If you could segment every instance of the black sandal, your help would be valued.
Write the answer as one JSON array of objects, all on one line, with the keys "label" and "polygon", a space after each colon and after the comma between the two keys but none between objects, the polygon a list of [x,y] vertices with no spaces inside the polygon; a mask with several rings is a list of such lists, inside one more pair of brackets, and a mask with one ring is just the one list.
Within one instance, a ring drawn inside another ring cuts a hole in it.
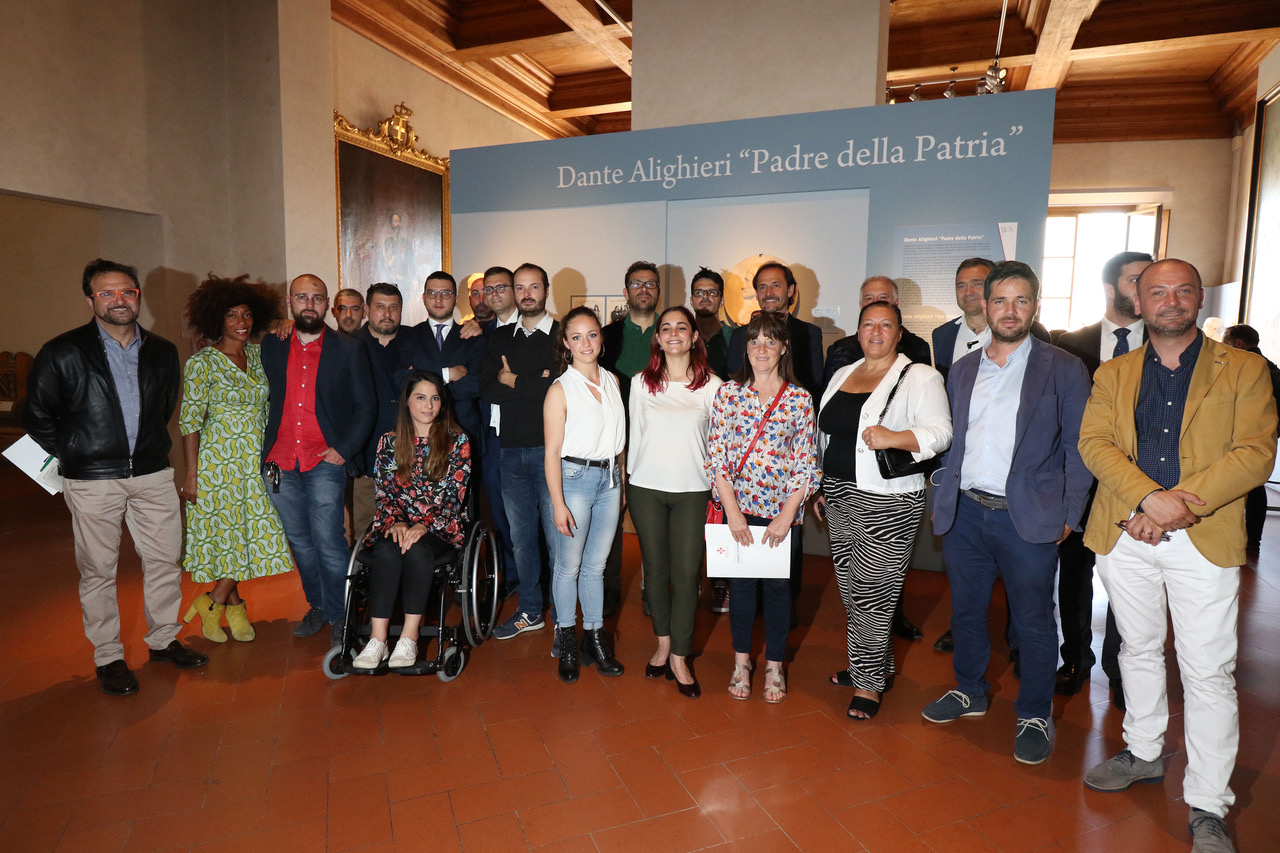
[{"label": "black sandal", "polygon": [[848,670],[842,670],[830,676],[829,681],[832,685],[844,687],[853,687],[854,684]]},{"label": "black sandal", "polygon": [[[868,720],[876,716],[881,706],[881,700],[855,695],[850,702],[847,715],[851,720]],[[865,717],[854,716],[853,711],[858,711],[866,715]]]}]

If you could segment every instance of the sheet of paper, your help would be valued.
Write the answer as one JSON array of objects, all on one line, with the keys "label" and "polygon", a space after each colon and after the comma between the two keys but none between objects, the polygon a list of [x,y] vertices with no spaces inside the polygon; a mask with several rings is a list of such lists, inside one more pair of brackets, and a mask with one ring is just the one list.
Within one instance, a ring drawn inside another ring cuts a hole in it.
[{"label": "sheet of paper", "polygon": [[727,524],[707,524],[706,529],[707,577],[722,577],[787,578],[790,574],[790,546],[788,542],[772,548],[760,543],[765,527],[752,528],[754,543],[750,546],[741,546],[732,538]]},{"label": "sheet of paper", "polygon": [[34,480],[50,494],[56,494],[62,491],[62,480],[60,476],[57,459],[46,453],[28,434],[24,436],[3,451],[3,455],[17,467]]}]

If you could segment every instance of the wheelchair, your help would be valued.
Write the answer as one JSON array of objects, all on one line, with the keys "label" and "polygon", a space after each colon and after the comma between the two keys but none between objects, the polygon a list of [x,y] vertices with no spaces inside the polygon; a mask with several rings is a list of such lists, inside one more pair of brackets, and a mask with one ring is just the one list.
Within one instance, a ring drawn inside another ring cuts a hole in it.
[{"label": "wheelchair", "polygon": [[[499,593],[501,580],[494,534],[473,513],[462,548],[452,550],[436,558],[431,593],[419,637],[419,660],[412,666],[393,670],[399,675],[435,675],[447,683],[458,677],[466,666],[470,650],[479,646],[491,636],[501,602]],[[323,671],[330,679],[340,679],[350,675],[384,675],[390,672],[385,661],[373,670],[354,669],[351,662],[368,641],[371,633],[369,610],[370,574],[368,549],[363,548],[363,533],[352,550],[347,575],[345,621],[341,642],[330,649],[323,659]],[[402,612],[397,601],[397,612],[393,616],[387,644],[395,646],[402,624]],[[452,603],[456,603],[461,613],[456,625],[446,624]]]}]

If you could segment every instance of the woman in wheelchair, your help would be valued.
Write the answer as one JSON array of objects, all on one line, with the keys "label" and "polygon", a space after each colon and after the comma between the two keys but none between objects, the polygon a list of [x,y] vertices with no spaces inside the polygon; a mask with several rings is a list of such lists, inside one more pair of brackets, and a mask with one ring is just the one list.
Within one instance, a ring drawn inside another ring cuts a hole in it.
[{"label": "woman in wheelchair", "polygon": [[[415,369],[408,375],[401,398],[396,427],[379,440],[375,469],[375,517],[363,546],[371,550],[370,591],[371,639],[352,663],[352,668],[373,670],[386,660],[390,668],[413,667],[418,655],[417,638],[431,590],[435,557],[462,546],[467,526],[465,503],[471,468],[471,444],[455,420],[449,392],[438,374]],[[400,638],[388,661],[387,641],[396,595],[400,594],[405,618]]]}]

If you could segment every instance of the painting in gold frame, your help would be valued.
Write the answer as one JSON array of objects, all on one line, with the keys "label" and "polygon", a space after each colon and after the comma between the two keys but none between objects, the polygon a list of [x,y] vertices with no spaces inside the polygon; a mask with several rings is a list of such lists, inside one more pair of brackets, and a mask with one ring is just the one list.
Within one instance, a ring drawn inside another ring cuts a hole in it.
[{"label": "painting in gold frame", "polygon": [[338,200],[339,286],[364,292],[374,282],[389,282],[400,287],[404,303],[402,323],[413,325],[427,317],[421,298],[426,276],[436,270],[450,268],[450,245],[448,161],[419,149],[416,134],[408,120],[413,112],[402,102],[394,108],[394,115],[381,121],[375,128],[360,130],[339,114],[334,112],[335,154]]}]

